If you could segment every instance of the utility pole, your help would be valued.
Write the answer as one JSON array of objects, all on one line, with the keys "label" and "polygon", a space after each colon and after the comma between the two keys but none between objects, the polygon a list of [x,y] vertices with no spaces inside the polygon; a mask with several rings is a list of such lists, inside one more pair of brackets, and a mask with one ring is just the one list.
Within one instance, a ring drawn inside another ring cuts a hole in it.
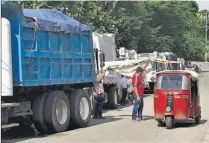
[{"label": "utility pole", "polygon": [[205,54],[205,62],[207,62],[207,50],[208,52],[207,47],[207,38],[208,24],[208,14],[206,10],[206,20],[205,24],[206,22],[205,29],[205,51],[206,49]]}]

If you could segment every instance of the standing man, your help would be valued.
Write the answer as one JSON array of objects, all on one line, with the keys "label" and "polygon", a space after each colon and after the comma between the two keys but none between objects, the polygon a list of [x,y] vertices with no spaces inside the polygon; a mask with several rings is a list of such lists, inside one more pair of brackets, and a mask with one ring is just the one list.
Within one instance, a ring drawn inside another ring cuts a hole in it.
[{"label": "standing man", "polygon": [[98,73],[96,76],[96,81],[94,85],[93,92],[93,96],[96,103],[95,104],[94,113],[93,118],[96,119],[106,119],[102,116],[103,104],[104,100],[105,102],[104,91],[102,81],[103,77],[104,79],[105,73],[106,72],[105,70],[102,74]]},{"label": "standing man", "polygon": [[120,76],[122,77],[121,82],[122,90],[122,94],[121,105],[126,105],[126,101],[127,91],[128,85],[128,81],[124,75]]},{"label": "standing man", "polygon": [[143,119],[142,116],[143,102],[144,86],[144,82],[142,78],[142,74],[144,70],[140,67],[139,66],[136,70],[136,73],[134,74],[132,82],[134,90],[134,95],[136,99],[135,98],[135,103],[133,109],[132,116],[132,120],[136,120],[136,115],[138,111],[138,117],[139,121],[141,118],[141,120]]}]

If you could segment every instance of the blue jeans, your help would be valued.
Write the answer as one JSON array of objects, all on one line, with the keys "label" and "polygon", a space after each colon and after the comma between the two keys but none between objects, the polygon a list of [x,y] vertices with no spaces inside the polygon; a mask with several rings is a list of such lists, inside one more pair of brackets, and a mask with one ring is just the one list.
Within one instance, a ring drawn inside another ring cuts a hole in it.
[{"label": "blue jeans", "polygon": [[132,119],[136,119],[136,115],[138,111],[138,118],[142,118],[143,103],[143,96],[144,95],[140,96],[140,100],[139,101],[136,99],[135,98],[135,103],[133,109],[132,115]]}]

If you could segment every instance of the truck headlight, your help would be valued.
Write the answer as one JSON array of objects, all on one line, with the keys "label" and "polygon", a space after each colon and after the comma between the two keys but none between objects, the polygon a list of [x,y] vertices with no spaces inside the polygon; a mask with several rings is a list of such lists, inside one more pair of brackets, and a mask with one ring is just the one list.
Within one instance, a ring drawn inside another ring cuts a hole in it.
[{"label": "truck headlight", "polygon": [[169,108],[168,106],[166,109],[166,112],[170,112],[171,110],[170,106]]}]

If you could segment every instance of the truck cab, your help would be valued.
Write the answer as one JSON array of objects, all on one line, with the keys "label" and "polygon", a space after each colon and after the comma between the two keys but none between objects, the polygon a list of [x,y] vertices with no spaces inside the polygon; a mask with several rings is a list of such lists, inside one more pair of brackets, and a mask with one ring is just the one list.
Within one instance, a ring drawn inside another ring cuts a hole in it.
[{"label": "truck cab", "polygon": [[[118,59],[117,49],[115,41],[115,35],[113,34],[103,34],[95,33],[95,32],[92,34],[93,38],[93,45],[95,53],[95,69],[96,73],[102,71],[102,67],[104,66],[104,62],[113,61],[117,61]],[[120,100],[121,96],[120,90],[120,74],[114,71],[109,71],[109,72],[104,78],[102,82],[103,82],[104,91],[106,96],[105,106],[107,106],[107,108],[117,108],[117,105]]]}]

